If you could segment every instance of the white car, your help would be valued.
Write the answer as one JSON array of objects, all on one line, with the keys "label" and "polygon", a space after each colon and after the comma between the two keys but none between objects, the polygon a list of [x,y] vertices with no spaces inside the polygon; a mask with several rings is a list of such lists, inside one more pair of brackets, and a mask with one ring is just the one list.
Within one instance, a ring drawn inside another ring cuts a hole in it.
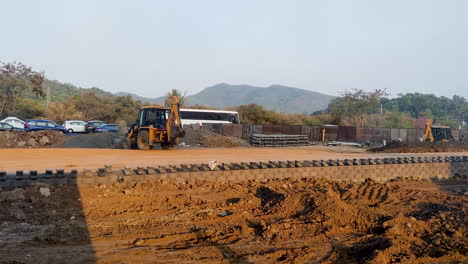
[{"label": "white car", "polygon": [[24,129],[24,127],[25,121],[22,120],[16,117],[8,117],[4,119],[0,121],[0,122],[4,122],[7,123],[16,128]]},{"label": "white car", "polygon": [[65,121],[62,126],[66,128],[67,129],[67,133],[72,133],[85,132],[85,126],[86,122],[79,120],[71,120],[69,121]]}]

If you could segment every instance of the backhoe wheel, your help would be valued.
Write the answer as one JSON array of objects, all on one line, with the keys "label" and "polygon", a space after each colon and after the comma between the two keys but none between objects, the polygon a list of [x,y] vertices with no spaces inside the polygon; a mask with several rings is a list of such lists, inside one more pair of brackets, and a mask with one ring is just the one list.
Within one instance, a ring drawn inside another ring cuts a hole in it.
[{"label": "backhoe wheel", "polygon": [[143,131],[139,131],[137,137],[137,141],[138,149],[141,150],[150,150],[151,148],[150,144],[149,143],[149,138],[148,131],[144,130]]},{"label": "backhoe wheel", "polygon": [[123,148],[126,149],[133,149],[135,148],[134,144],[133,144],[131,139],[126,137],[123,142]]},{"label": "backhoe wheel", "polygon": [[173,144],[169,143],[161,143],[161,145],[162,149],[167,150],[169,150],[173,148],[174,146]]}]

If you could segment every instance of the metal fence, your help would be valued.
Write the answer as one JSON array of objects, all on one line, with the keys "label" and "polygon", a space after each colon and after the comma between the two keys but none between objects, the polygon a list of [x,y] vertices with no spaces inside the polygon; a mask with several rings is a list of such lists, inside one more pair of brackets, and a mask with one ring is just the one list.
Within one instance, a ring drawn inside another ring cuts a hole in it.
[{"label": "metal fence", "polygon": [[[325,129],[325,135],[326,141],[362,142],[369,141],[374,142],[386,140],[388,142],[394,140],[400,140],[412,143],[420,141],[423,137],[425,129],[410,129],[388,128],[363,128],[348,126],[311,126],[289,125],[262,125],[240,124],[219,124],[203,123],[204,130],[227,136],[239,137],[248,140],[252,134],[261,134],[272,135],[276,134],[291,135],[306,135],[309,141],[322,141],[322,130]],[[460,140],[463,134],[463,140],[467,140],[468,134],[466,131],[460,131],[457,129],[452,129],[452,134],[456,141]]]}]

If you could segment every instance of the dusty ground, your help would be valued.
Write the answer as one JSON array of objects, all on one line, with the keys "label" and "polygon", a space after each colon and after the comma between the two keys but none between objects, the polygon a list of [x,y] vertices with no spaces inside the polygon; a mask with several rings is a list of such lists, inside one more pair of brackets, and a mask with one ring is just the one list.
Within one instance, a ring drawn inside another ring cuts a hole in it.
[{"label": "dusty ground", "polygon": [[[141,151],[137,150],[105,149],[55,149],[51,148],[41,149],[0,149],[0,170],[12,171],[19,170],[39,170],[63,168],[68,169],[75,168],[79,169],[86,168],[93,169],[101,167],[105,164],[110,164],[117,168],[121,168],[125,166],[151,166],[175,164],[206,163],[212,160],[223,162],[259,161],[280,160],[344,159],[395,156],[395,154],[379,154],[365,153],[363,149],[358,149],[318,146],[320,147],[282,148],[225,148],[185,149]],[[436,153],[440,155],[468,155],[468,152],[459,152],[457,153]]]},{"label": "dusty ground", "polygon": [[[222,148],[245,147],[250,147],[250,144],[246,141],[242,139],[234,137],[225,136],[205,131],[197,126],[186,126],[185,129],[186,134],[185,137],[180,139],[180,145],[175,148]],[[81,134],[66,138],[68,139],[62,144],[58,146],[62,148],[98,148],[119,149],[123,149],[122,141],[125,134],[117,133],[99,133],[97,134]],[[159,149],[162,148],[158,145],[152,148]]]},{"label": "dusty ground", "polygon": [[360,184],[309,179],[305,180],[277,180],[265,182],[224,183],[192,182],[177,185],[165,182],[144,183],[127,189],[117,185],[84,188],[39,186],[0,192],[0,263],[464,263],[468,261],[467,219],[468,185],[466,179],[437,182],[411,182],[399,181],[382,184],[370,181]]},{"label": "dusty ground", "polygon": [[468,143],[459,142],[453,141],[448,142],[421,142],[417,143],[399,142],[391,142],[385,146],[377,148],[370,149],[370,152],[391,153],[427,153],[450,152],[464,152],[468,151]]},{"label": "dusty ground", "polygon": [[[103,133],[89,134],[79,133],[69,134],[66,136],[57,131],[51,131],[43,130],[41,131],[28,132],[22,131],[14,131],[0,132],[0,148],[42,148],[49,147],[72,148],[98,148],[119,149],[123,148],[122,141],[125,133]],[[245,147],[250,147],[249,143],[242,139],[234,137],[224,136],[206,131],[204,131],[200,128],[195,126],[186,126],[186,136],[180,140],[184,148],[222,148]],[[47,138],[41,141],[41,137]],[[158,145],[156,148],[160,148]]]},{"label": "dusty ground", "polygon": [[110,149],[117,148],[122,148],[121,140],[123,139],[123,135],[119,133],[109,133],[104,133],[80,134],[77,133],[71,136],[68,136],[66,140],[61,144],[57,147],[64,148],[106,148]]}]

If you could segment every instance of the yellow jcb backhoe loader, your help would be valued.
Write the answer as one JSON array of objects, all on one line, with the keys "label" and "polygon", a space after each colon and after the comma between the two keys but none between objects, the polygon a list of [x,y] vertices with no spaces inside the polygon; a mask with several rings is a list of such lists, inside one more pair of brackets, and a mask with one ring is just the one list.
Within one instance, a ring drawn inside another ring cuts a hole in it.
[{"label": "yellow jcb backhoe loader", "polygon": [[185,136],[185,132],[181,124],[180,113],[179,98],[176,96],[171,96],[171,106],[169,107],[149,106],[141,108],[136,123],[130,128],[125,137],[124,142],[124,148],[131,149],[149,150],[158,144],[161,144],[162,149],[170,149],[178,143],[179,139]]},{"label": "yellow jcb backhoe loader", "polygon": [[439,141],[447,141],[454,140],[450,128],[447,126],[435,126],[432,124],[432,120],[428,120],[426,123],[426,127],[424,136],[423,137],[423,142],[430,141],[430,142]]}]

